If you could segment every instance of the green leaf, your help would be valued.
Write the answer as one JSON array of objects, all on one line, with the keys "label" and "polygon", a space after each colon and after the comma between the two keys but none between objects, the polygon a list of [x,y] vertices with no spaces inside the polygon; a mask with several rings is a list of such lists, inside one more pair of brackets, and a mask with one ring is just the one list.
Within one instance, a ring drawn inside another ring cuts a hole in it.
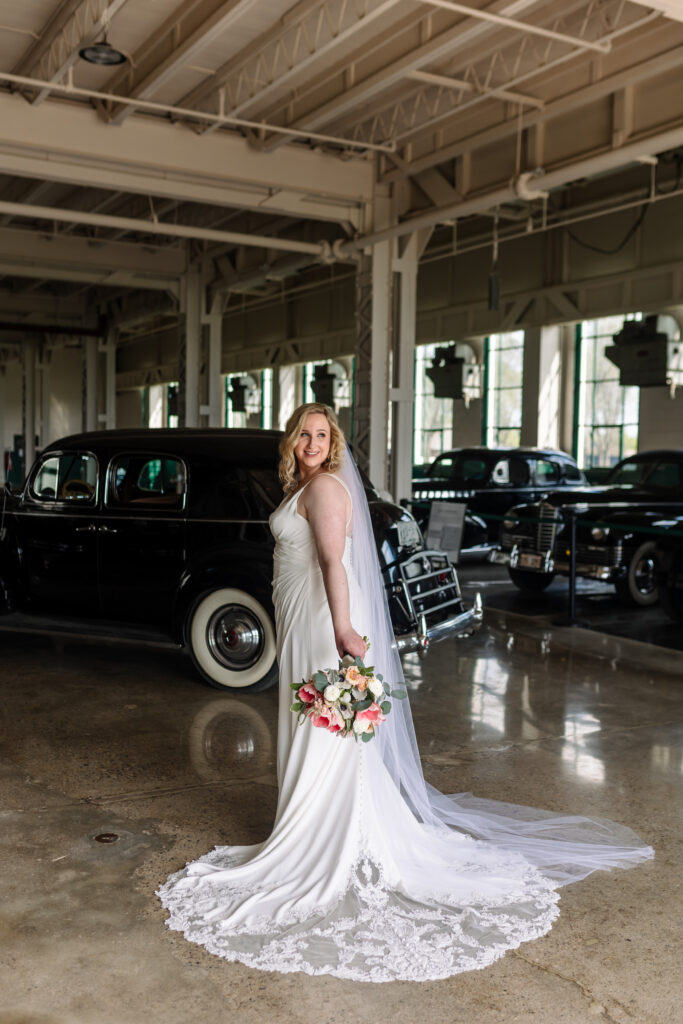
[{"label": "green leaf", "polygon": [[360,701],[354,702],[353,707],[354,712],[361,711],[366,709],[370,707],[373,702],[373,699],[365,699]]},{"label": "green leaf", "polygon": [[363,733],[361,737],[363,742],[366,743],[372,740],[374,736],[374,732],[365,732],[367,733]]},{"label": "green leaf", "polygon": [[382,711],[385,715],[391,712],[391,705],[389,701],[384,701],[380,706]]},{"label": "green leaf", "polygon": [[355,663],[357,667],[362,668],[363,666],[363,662],[360,656],[356,656],[355,659]]},{"label": "green leaf", "polygon": [[295,713],[299,712],[303,706],[302,702],[297,701],[297,702],[292,703],[290,707],[290,710]]},{"label": "green leaf", "polygon": [[383,675],[379,673],[378,674],[377,672],[376,677],[380,682],[383,682]]},{"label": "green leaf", "polygon": [[298,683],[290,683],[289,685],[291,689],[296,690],[300,688],[302,684]]},{"label": "green leaf", "polygon": [[328,685],[328,681],[327,677],[324,672],[319,671],[314,674],[313,679],[315,687],[318,692],[323,692]]},{"label": "green leaf", "polygon": [[392,699],[405,699],[407,696],[407,691],[398,689],[394,689],[391,694]]}]

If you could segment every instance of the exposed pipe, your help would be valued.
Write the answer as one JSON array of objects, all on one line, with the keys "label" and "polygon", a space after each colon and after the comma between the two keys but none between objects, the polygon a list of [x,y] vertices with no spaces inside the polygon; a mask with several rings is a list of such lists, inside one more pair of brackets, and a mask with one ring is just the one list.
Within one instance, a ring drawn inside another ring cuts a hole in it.
[{"label": "exposed pipe", "polygon": [[117,216],[26,204],[0,201],[0,213],[16,217],[71,223],[157,235],[188,239],[192,239],[257,247],[311,255],[328,263],[331,249],[326,242],[310,243],[273,237],[150,221]]},{"label": "exposed pipe", "polygon": [[[191,108],[180,107],[153,101],[135,99],[134,104],[137,109],[174,116],[178,121],[184,118],[208,122],[212,124],[248,128],[258,132],[266,131],[295,138],[338,145],[346,149],[353,149],[391,153],[395,151],[393,145],[360,142],[354,140],[260,122],[222,114],[213,114]],[[66,83],[52,82],[0,71],[0,81],[39,90],[45,94],[56,92],[69,96],[76,96],[120,104],[131,105],[131,97],[79,87]]]},{"label": "exposed pipe", "polygon": [[[576,180],[601,174],[683,145],[683,126],[637,141],[614,151],[609,151],[534,177],[534,193],[548,192]],[[347,255],[351,255],[375,244],[441,223],[480,213],[505,203],[519,201],[519,179],[513,179],[508,185],[499,189],[419,214],[389,228],[351,240],[335,243],[335,250]]]},{"label": "exposed pipe", "polygon": [[426,5],[443,9],[520,31],[567,43],[573,46],[596,51],[602,53],[610,53],[612,43],[603,41],[593,42],[541,27],[531,23],[523,22],[483,9],[479,9],[451,0],[417,0]]}]

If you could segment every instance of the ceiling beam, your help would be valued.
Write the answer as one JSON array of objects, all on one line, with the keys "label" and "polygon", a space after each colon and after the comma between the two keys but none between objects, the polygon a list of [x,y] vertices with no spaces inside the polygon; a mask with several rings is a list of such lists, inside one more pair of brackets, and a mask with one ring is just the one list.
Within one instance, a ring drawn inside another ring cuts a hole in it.
[{"label": "ceiling beam", "polygon": [[243,139],[230,132],[199,139],[182,126],[151,118],[132,118],[115,131],[101,121],[90,108],[59,102],[37,108],[27,107],[21,96],[0,95],[0,172],[120,191],[128,191],[185,201],[276,212],[306,218],[358,224],[361,205],[373,197],[373,165],[367,160],[341,160],[337,156],[301,147],[290,147],[276,159],[255,150]]},{"label": "ceiling beam", "polygon": [[[363,79],[293,122],[290,127],[299,131],[304,125],[311,130],[351,113],[356,113],[361,105],[401,83],[410,72],[440,60],[450,58],[460,49],[473,45],[491,30],[491,26],[480,22],[474,23],[463,20],[436,35],[420,46],[410,49],[400,57],[368,75]],[[488,9],[510,16],[518,14],[535,5],[538,0],[514,0],[506,2],[496,0]],[[287,141],[287,135],[268,141],[268,150],[277,148]]]},{"label": "ceiling beam", "polygon": [[166,246],[138,245],[127,242],[114,242],[6,227],[0,229],[0,273],[13,277],[68,281],[108,285],[118,284],[130,287],[170,290],[177,294],[179,279],[186,269],[187,257],[185,248]]},{"label": "ceiling beam", "polygon": [[605,54],[610,52],[611,46],[610,42],[588,40],[558,32],[529,22],[522,22],[517,19],[505,16],[485,8],[477,8],[451,0],[420,0],[418,1],[432,7],[443,9],[487,22],[491,24],[512,30],[534,35],[549,39],[566,43],[579,49],[590,50]]},{"label": "ceiling beam", "polygon": [[[528,129],[548,122],[589,105],[628,86],[635,86],[662,74],[679,69],[683,64],[683,46],[678,46],[649,60],[633,65],[590,85],[574,90],[568,94],[546,104],[543,109],[525,112],[521,119],[521,129]],[[414,176],[429,168],[498,143],[515,135],[520,130],[520,119],[516,113],[501,124],[461,139],[413,161],[407,162],[399,169],[392,169],[382,176],[382,182],[392,183],[406,176]]]},{"label": "ceiling beam", "polygon": [[[186,94],[180,102],[182,106],[196,106],[221,89],[225,89],[226,101],[231,114],[237,116],[264,102],[273,92],[282,90],[291,80],[304,74],[314,62],[318,62],[342,43],[346,42],[374,21],[399,5],[402,0],[372,0],[363,4],[346,4],[339,7],[336,18],[328,0],[301,0],[283,18],[216,70],[215,74]],[[257,89],[252,88],[255,82],[259,83]]]},{"label": "ceiling beam", "polygon": [[[187,16],[179,18],[174,12],[166,25],[156,32],[153,39],[146,39],[133,58],[133,80],[128,90],[131,98],[150,99],[185,65],[191,61],[209,44],[215,44],[217,38],[255,5],[258,0],[205,0],[200,4],[191,4],[187,9]],[[120,125],[134,112],[135,102],[128,104],[116,104],[106,119],[113,125]],[[116,91],[115,87],[122,79],[118,74],[106,91]],[[186,34],[184,38],[178,34],[184,30]]]}]

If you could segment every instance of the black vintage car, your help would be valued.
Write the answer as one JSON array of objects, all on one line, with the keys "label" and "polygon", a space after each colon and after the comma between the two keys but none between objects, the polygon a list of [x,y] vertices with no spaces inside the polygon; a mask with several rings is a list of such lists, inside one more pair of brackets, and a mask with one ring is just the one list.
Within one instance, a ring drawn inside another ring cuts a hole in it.
[{"label": "black vintage car", "polygon": [[679,515],[659,519],[656,524],[657,529],[655,555],[656,577],[663,609],[673,621],[683,623],[683,506]]},{"label": "black vintage car", "polygon": [[[255,430],[160,429],[95,432],[68,437],[46,447],[32,468],[21,493],[4,488],[0,539],[0,629],[27,629],[154,641],[187,648],[202,678],[215,687],[265,690],[277,680],[271,589],[273,543],[267,519],[283,498],[277,474],[279,432]],[[471,634],[481,621],[480,601],[465,609],[455,571],[443,552],[426,550],[421,531],[407,510],[381,499],[368,479],[364,481],[399,650],[424,650],[432,639]]]},{"label": "black vintage car", "polygon": [[540,500],[557,487],[581,487],[586,485],[585,477],[570,456],[554,449],[469,447],[442,452],[430,465],[423,476],[413,479],[413,497],[410,507],[422,529],[426,530],[433,500],[465,503],[467,508],[460,555],[489,554],[497,544],[503,516],[515,504]]},{"label": "black vintage car", "polygon": [[558,490],[540,502],[517,505],[506,516],[500,538],[502,550],[492,553],[491,561],[508,565],[511,579],[520,589],[535,592],[545,589],[557,574],[568,575],[571,546],[571,517],[576,521],[576,576],[613,583],[619,598],[625,605],[648,606],[658,601],[657,541],[662,521],[683,512],[683,450],[656,450],[637,454],[621,461],[613,469],[604,484],[584,490]]}]

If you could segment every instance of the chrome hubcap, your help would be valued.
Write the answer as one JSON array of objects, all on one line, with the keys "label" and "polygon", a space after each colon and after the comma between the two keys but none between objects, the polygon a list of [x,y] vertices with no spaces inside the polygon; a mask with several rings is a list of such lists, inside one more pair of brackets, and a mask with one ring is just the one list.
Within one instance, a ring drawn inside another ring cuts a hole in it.
[{"label": "chrome hubcap", "polygon": [[655,574],[655,562],[653,556],[645,556],[637,562],[634,572],[634,580],[636,587],[641,594],[646,595],[650,594],[656,589]]},{"label": "chrome hubcap", "polygon": [[227,605],[214,612],[207,626],[206,640],[213,657],[224,667],[234,671],[243,671],[253,666],[262,655],[265,644],[265,636],[259,619],[252,611],[240,605]]}]

